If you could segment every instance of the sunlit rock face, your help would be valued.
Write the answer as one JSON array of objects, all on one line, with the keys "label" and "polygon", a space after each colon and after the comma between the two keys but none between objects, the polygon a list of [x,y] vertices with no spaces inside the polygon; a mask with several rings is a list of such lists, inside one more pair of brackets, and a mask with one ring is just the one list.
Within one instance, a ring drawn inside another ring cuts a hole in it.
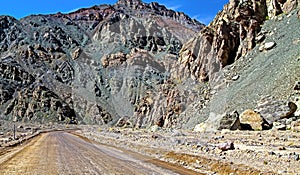
[{"label": "sunlit rock face", "polygon": [[255,46],[255,38],[260,30],[261,26],[267,15],[267,10],[266,1],[262,0],[256,1],[249,0],[245,1],[231,0],[229,4],[225,5],[223,10],[216,16],[214,20],[195,37],[185,44],[180,52],[179,62],[176,68],[178,72],[176,76],[183,78],[191,77],[196,80],[203,81],[208,81],[215,78],[215,73],[220,71],[222,67],[231,64],[245,54]]}]

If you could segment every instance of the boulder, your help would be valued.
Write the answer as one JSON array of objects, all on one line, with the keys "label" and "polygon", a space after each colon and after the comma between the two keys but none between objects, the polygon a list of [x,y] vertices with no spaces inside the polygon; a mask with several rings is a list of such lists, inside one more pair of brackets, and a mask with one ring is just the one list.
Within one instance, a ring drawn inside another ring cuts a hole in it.
[{"label": "boulder", "polygon": [[259,47],[259,51],[261,52],[266,50],[270,50],[274,48],[276,45],[276,43],[274,42],[268,42],[266,43],[265,43]]},{"label": "boulder", "polygon": [[79,58],[80,55],[82,51],[81,48],[77,47],[78,48],[75,48],[71,54],[73,60],[77,60],[75,59]]},{"label": "boulder", "polygon": [[161,127],[157,125],[154,125],[150,127],[149,130],[151,132],[157,132],[161,130],[162,128]]},{"label": "boulder", "polygon": [[263,118],[262,117],[259,113],[254,111],[250,109],[247,110],[245,110],[239,117],[241,125],[241,129],[246,130],[254,130],[259,131],[263,130],[264,123],[265,123]]},{"label": "boulder", "polygon": [[223,116],[220,122],[220,125],[218,129],[219,130],[225,129],[234,130],[240,129],[240,124],[239,115],[237,111],[232,112],[231,114],[227,114]]},{"label": "boulder", "polygon": [[262,117],[270,124],[272,125],[275,122],[281,119],[285,118],[289,118],[297,110],[297,106],[296,104],[292,102],[288,102],[281,100],[277,100],[273,97],[270,96],[266,97],[261,100],[260,101],[255,109],[255,111],[259,112]]}]

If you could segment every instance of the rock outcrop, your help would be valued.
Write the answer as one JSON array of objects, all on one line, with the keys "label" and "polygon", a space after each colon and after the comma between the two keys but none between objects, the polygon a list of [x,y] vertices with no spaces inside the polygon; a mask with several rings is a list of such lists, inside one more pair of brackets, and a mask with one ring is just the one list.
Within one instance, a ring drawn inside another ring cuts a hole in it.
[{"label": "rock outcrop", "polygon": [[245,54],[255,46],[255,38],[260,30],[260,26],[266,18],[267,14],[267,10],[266,1],[262,0],[257,1],[255,0],[239,1],[235,0],[231,0],[207,27],[202,30],[199,34],[184,45],[180,53],[180,57],[176,68],[177,76],[181,78],[188,78],[190,77],[196,80],[203,81],[209,81],[210,79],[214,79],[215,74],[221,70],[226,65],[231,64]]},{"label": "rock outcrop", "polygon": [[[202,30],[199,34],[184,45],[180,52],[180,55],[178,63],[174,69],[174,77],[181,78],[181,79],[190,78],[200,81],[204,81],[215,80],[219,78],[217,73],[225,66],[233,63],[241,57],[245,55],[256,46],[257,42],[256,38],[261,30],[261,26],[266,19],[270,18],[283,13],[289,14],[294,9],[300,7],[300,4],[298,0],[251,0],[242,1],[236,0],[231,0],[209,25]],[[275,43],[269,42],[263,49],[269,49],[275,46]]]}]

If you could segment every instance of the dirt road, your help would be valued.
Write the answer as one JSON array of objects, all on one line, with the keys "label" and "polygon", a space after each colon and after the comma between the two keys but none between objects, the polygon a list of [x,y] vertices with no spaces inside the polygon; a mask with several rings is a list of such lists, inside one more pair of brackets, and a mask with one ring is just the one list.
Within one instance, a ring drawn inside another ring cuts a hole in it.
[{"label": "dirt road", "polygon": [[2,155],[0,158],[0,174],[23,174],[49,175],[60,174],[106,174],[136,174],[140,175],[145,174],[197,174],[193,172],[167,163],[149,159],[151,158],[140,155],[120,150],[113,147],[106,146],[93,143],[86,139],[84,139],[66,132],[52,132],[43,134],[34,139],[27,145],[17,150],[13,151],[12,155]]}]

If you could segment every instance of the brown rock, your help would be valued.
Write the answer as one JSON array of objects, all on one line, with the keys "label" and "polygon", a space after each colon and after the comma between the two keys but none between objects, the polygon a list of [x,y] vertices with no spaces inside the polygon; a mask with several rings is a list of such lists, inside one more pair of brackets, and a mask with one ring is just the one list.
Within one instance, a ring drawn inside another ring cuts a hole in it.
[{"label": "brown rock", "polygon": [[260,114],[250,109],[246,110],[239,116],[242,129],[251,129],[259,131],[263,130],[264,119],[262,118]]},{"label": "brown rock", "polygon": [[256,1],[251,0],[246,3],[243,1],[232,1],[224,7],[223,11],[218,14],[215,19],[194,38],[185,44],[181,50],[175,72],[176,72],[175,77],[183,79],[190,77],[197,80],[203,81],[207,81],[215,78],[216,73],[220,71],[222,67],[232,63],[236,60],[245,55],[247,52],[255,47],[255,38],[261,27],[262,22],[266,19],[267,13],[266,2],[262,0]]},{"label": "brown rock", "polygon": [[119,52],[117,53],[103,56],[101,60],[103,67],[111,67],[120,65],[127,60],[126,54],[122,53],[123,52]]},{"label": "brown rock", "polygon": [[226,129],[235,130],[240,129],[240,124],[239,115],[237,111],[232,112],[231,114],[227,114],[221,119],[219,128],[217,129],[219,130]]}]

